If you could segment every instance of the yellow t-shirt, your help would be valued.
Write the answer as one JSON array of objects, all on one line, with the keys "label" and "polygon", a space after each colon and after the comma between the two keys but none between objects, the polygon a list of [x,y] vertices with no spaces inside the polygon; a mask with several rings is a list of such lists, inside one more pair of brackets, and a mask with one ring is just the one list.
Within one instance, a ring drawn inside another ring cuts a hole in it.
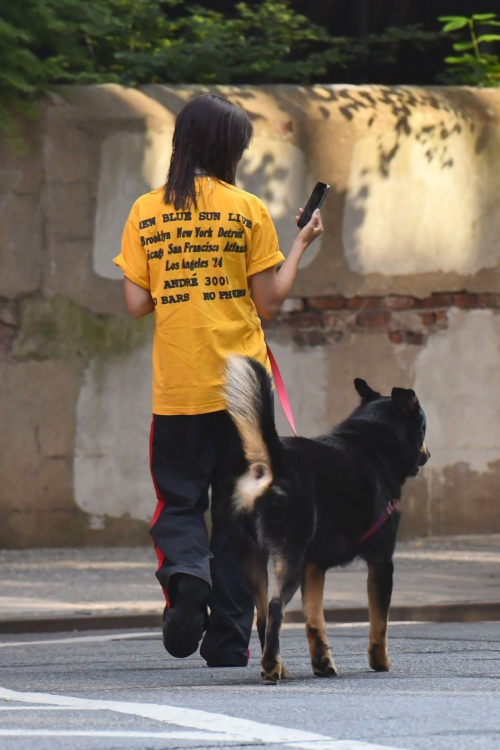
[{"label": "yellow t-shirt", "polygon": [[163,202],[163,187],[141,197],[134,203],[123,233],[121,254],[113,260],[132,282],[150,291],[155,304],[155,333],[153,347],[153,413],[161,415],[199,414],[225,409],[222,393],[224,365],[229,354],[236,353],[254,358],[269,369],[262,326],[249,293],[248,277],[282,262],[284,258],[279,249],[276,231],[266,208],[258,198],[238,188],[212,178],[197,177],[198,205],[196,210],[177,211]]}]

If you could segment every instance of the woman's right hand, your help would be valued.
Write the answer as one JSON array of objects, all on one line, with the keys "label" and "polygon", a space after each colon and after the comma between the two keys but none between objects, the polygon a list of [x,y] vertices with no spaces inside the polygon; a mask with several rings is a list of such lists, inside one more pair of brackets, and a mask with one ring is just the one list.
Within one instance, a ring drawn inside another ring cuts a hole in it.
[{"label": "woman's right hand", "polygon": [[[320,210],[316,209],[313,213],[310,222],[303,227],[299,233],[298,238],[303,244],[306,247],[311,244],[314,240],[322,234],[323,228]],[[299,215],[295,216],[297,223],[304,210],[299,208]]]}]

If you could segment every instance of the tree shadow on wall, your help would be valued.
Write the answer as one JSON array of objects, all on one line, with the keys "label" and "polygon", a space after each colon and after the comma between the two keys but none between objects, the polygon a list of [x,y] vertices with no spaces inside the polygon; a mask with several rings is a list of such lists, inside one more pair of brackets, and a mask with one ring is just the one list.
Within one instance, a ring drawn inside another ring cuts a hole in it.
[{"label": "tree shadow on wall", "polygon": [[297,234],[297,230],[294,219],[300,200],[305,200],[305,195],[301,199],[301,194],[306,192],[305,181],[305,161],[299,152],[289,153],[288,150],[283,151],[283,144],[280,145],[280,150],[273,152],[272,148],[273,144],[265,141],[261,150],[255,142],[248,153],[244,155],[238,168],[237,179],[239,186],[262,199],[272,214],[274,224],[279,237],[281,246],[286,250],[291,245]]},{"label": "tree shadow on wall", "polygon": [[[454,160],[451,151],[453,137],[461,135],[468,127],[471,134],[476,134],[475,152],[479,155],[487,146],[490,139],[491,121],[486,109],[471,92],[457,88],[422,89],[403,87],[340,88],[336,86],[314,86],[307,89],[290,85],[258,87],[277,100],[285,111],[299,121],[304,119],[306,101],[320,101],[319,111],[326,120],[332,116],[332,104],[336,104],[339,113],[346,121],[355,123],[356,118],[362,117],[366,122],[367,130],[371,130],[382,114],[391,113],[393,121],[389,129],[394,132],[395,138],[389,149],[380,144],[378,168],[381,176],[389,177],[391,164],[400,149],[404,139],[413,138],[424,146],[431,143],[438,134],[440,143],[426,150],[425,155],[428,162],[438,161],[442,169],[453,168]],[[180,97],[173,86],[150,85],[141,88],[143,92],[165,106],[176,116],[187,102],[203,93],[210,93],[229,98],[243,108],[252,121],[265,120],[265,116],[257,112],[248,110],[244,103],[257,98],[251,87],[239,87],[233,92],[229,93],[224,86],[207,86],[195,85],[183,87],[191,90],[192,95],[187,98]],[[413,114],[429,107],[444,114],[442,119],[434,124],[416,127],[411,120]],[[456,118],[451,127],[443,118],[451,114]]]},{"label": "tree shadow on wall", "polygon": [[[210,94],[228,99],[244,110],[251,121],[265,119],[260,113],[249,110],[246,106],[248,102],[257,98],[254,90],[250,87],[232,87],[216,85],[188,84],[183,85],[161,84],[148,84],[140,87],[140,91],[162,105],[176,118],[185,105],[204,94]],[[181,91],[182,95],[177,92]]]},{"label": "tree shadow on wall", "polygon": [[[443,209],[450,219],[444,202],[452,200],[456,185],[464,180],[469,168],[469,161],[482,157],[482,163],[477,165],[477,169],[491,169],[484,158],[486,150],[494,141],[496,127],[486,105],[469,91],[461,89],[444,89],[426,90],[400,88],[367,91],[342,89],[336,92],[338,112],[346,121],[355,123],[358,117],[365,126],[367,139],[373,131],[373,153],[356,150],[357,158],[352,162],[350,182],[353,188],[344,207],[343,222],[343,237],[350,238],[352,270],[356,267],[358,231],[365,222],[370,192],[392,177],[401,189],[398,196],[396,187],[388,195],[397,200],[416,200],[416,206],[423,189],[428,195],[434,194],[436,200],[425,199],[431,223]],[[490,230],[482,219],[476,231],[475,250],[480,256]],[[474,188],[474,197],[468,196],[484,208],[486,197]],[[443,172],[458,169],[454,177],[446,178]],[[407,176],[407,181],[401,182],[401,168]],[[412,225],[416,209],[408,216]],[[372,210],[376,210],[377,203],[371,202]],[[364,265],[364,261],[360,261],[358,272]],[[422,179],[428,187],[422,189]],[[363,167],[364,156],[368,163]],[[380,202],[383,193],[378,192]]]},{"label": "tree shadow on wall", "polygon": [[258,195],[265,203],[273,203],[277,198],[275,190],[269,184],[269,180],[285,183],[289,175],[290,170],[280,165],[278,167],[275,155],[269,152],[262,154],[257,165],[252,168],[250,160],[244,156],[238,168],[238,178],[244,189],[251,193]]},{"label": "tree shadow on wall", "polygon": [[[315,86],[309,89],[280,86],[275,96],[282,110],[295,119],[296,131],[306,150],[315,152],[315,161],[321,165],[320,148],[329,148],[328,139],[334,143],[339,131],[349,144],[347,184],[335,185],[338,180],[335,166],[322,178],[333,184],[324,215],[325,227],[331,228],[334,236],[339,236],[339,220],[342,227],[340,235],[344,252],[350,247],[350,270],[363,275],[376,271],[361,270],[364,262],[355,262],[360,241],[368,242],[368,233],[382,222],[390,222],[385,228],[392,232],[399,224],[403,230],[403,246],[412,246],[410,224],[418,228],[417,206],[427,206],[431,222],[439,222],[441,201],[448,222],[452,221],[448,198],[458,200],[461,183],[471,175],[468,189],[462,192],[472,200],[477,221],[470,253],[483,255],[490,244],[494,221],[483,216],[484,209],[491,214],[495,208],[495,197],[485,197],[486,183],[494,185],[495,158],[489,159],[500,139],[500,129],[486,97],[467,89],[456,87],[438,87],[430,89],[407,87],[379,87]],[[311,117],[316,120],[316,132],[321,132],[321,119],[326,124],[320,141],[310,143],[310,130],[305,121]],[[398,216],[397,201],[406,202],[404,214],[411,220],[405,231]],[[323,241],[323,253],[306,272],[306,279],[317,271],[317,263],[332,249]],[[383,186],[394,179],[394,188]],[[384,204],[384,195],[393,205]],[[393,227],[390,216],[396,219]],[[453,195],[447,196],[448,187]]]},{"label": "tree shadow on wall", "polygon": [[[429,163],[437,159],[442,169],[453,168],[454,162],[451,152],[453,136],[459,136],[468,128],[470,133],[475,136],[475,154],[480,155],[489,144],[491,133],[491,118],[485,106],[469,91],[458,88],[421,89],[402,87],[371,87],[367,89],[353,87],[345,88],[316,86],[307,90],[307,98],[320,102],[319,110],[325,119],[331,119],[332,105],[336,104],[339,113],[346,121],[355,124],[356,118],[365,120],[368,132],[372,129],[382,115],[390,114],[393,121],[389,128],[384,122],[384,131],[392,130],[396,138],[389,149],[380,146],[378,168],[381,176],[389,177],[391,164],[400,149],[404,139],[413,138],[424,146],[438,135],[440,144],[426,150],[425,155]],[[296,117],[304,117],[304,96],[301,91],[280,91],[280,99],[289,109],[292,105]],[[430,108],[444,116],[435,123],[418,127],[412,121],[412,115]],[[449,114],[456,119],[450,127]]]}]

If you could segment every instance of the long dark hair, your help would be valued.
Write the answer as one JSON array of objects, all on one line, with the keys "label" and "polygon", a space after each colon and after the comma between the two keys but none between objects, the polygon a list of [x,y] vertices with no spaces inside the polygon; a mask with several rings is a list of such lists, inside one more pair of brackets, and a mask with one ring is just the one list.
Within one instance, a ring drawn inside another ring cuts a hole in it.
[{"label": "long dark hair", "polygon": [[197,203],[194,175],[196,167],[206,174],[228,183],[234,185],[237,165],[250,142],[253,130],[252,123],[243,110],[222,97],[210,94],[202,94],[186,105],[178,115],[173,138],[173,150],[164,195],[165,204],[173,204],[176,210],[185,209],[192,204],[196,209]]}]

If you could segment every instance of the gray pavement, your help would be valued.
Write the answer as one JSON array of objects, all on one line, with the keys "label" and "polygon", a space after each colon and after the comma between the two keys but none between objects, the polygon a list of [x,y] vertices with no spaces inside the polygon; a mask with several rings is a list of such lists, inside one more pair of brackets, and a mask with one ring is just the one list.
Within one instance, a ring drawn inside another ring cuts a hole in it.
[{"label": "gray pavement", "polygon": [[[62,618],[74,616],[160,614],[164,606],[164,600],[154,575],[156,560],[152,547],[102,548],[7,550],[0,551],[0,621],[19,619]],[[395,581],[393,605],[405,606],[486,602],[500,602],[500,534],[495,535],[429,538],[398,544],[395,560]],[[366,572],[364,563],[358,562],[345,569],[328,571],[325,598],[325,608],[366,606]],[[300,598],[297,594],[288,609],[300,609]]]},{"label": "gray pavement", "polygon": [[290,671],[290,679],[275,687],[260,685],[258,646],[253,638],[251,664],[245,669],[207,669],[198,655],[185,660],[174,660],[165,653],[157,633],[148,631],[128,633],[95,633],[91,635],[3,636],[0,640],[0,747],[4,750],[85,750],[262,747],[273,749],[291,747],[313,750],[374,750],[378,747],[412,750],[500,749],[500,622],[468,624],[393,623],[390,628],[391,673],[376,674],[369,671],[366,657],[367,625],[329,625],[328,633],[340,676],[322,680],[311,675],[303,626],[287,625],[283,630],[282,656]]}]

